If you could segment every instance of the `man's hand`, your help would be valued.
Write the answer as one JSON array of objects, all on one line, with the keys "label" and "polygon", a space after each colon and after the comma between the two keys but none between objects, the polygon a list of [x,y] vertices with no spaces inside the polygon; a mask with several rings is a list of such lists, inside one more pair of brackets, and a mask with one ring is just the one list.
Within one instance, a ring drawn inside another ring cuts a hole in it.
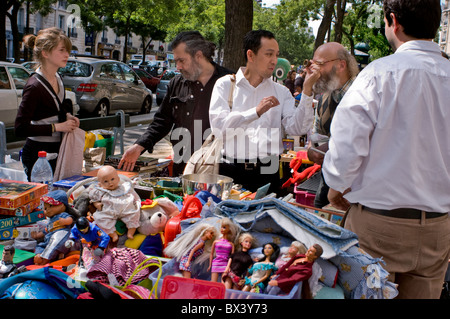
[{"label": "man's hand", "polygon": [[317,164],[322,165],[323,164],[324,156],[326,156],[318,151],[321,151],[326,153],[328,150],[328,143],[325,143],[315,148],[312,148],[310,145],[307,150],[308,159],[313,162]]},{"label": "man's hand", "polygon": [[328,194],[328,199],[331,205],[336,208],[345,211],[350,207],[350,204],[343,196],[351,190],[350,188],[349,188],[342,193],[338,191],[331,188],[330,187]]},{"label": "man's hand", "polygon": [[135,144],[128,148],[125,152],[122,157],[119,163],[118,168],[119,169],[121,169],[125,171],[133,171],[136,162],[138,158],[144,150],[144,147],[141,146],[137,144]]},{"label": "man's hand", "polygon": [[319,65],[313,64],[312,65],[306,68],[306,73],[305,80],[303,84],[303,88],[302,93],[310,97],[313,93],[312,88],[313,86],[321,76]]},{"label": "man's hand", "polygon": [[271,96],[263,98],[256,108],[256,111],[259,117],[260,117],[271,108],[279,105],[280,103],[277,98],[273,96]]}]

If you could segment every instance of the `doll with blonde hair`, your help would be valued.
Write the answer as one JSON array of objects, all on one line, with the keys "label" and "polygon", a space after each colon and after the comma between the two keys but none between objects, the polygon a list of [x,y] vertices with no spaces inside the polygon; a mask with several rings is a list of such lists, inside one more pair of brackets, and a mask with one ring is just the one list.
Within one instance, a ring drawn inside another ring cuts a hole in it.
[{"label": "doll with blonde hair", "polygon": [[168,244],[164,251],[166,256],[175,258],[179,263],[179,269],[185,278],[191,278],[192,274],[192,266],[194,263],[201,263],[207,260],[209,250],[211,249],[211,241],[217,237],[218,233],[215,227],[206,223],[200,223],[195,225],[192,230],[186,232]]},{"label": "doll with blonde hair", "polygon": [[220,228],[221,238],[214,241],[211,251],[210,256],[210,261],[208,271],[211,271],[211,281],[218,282],[219,274],[224,273],[227,267],[230,255],[234,253],[235,247],[234,242],[235,242],[239,232],[238,226],[230,219],[226,217],[220,220]]},{"label": "doll with blonde hair", "polygon": [[230,256],[226,269],[222,276],[222,281],[227,289],[234,289],[241,290],[243,287],[245,281],[245,277],[249,268],[253,263],[253,261],[249,253],[249,251],[255,243],[255,239],[250,233],[246,232],[241,234],[238,239],[239,245],[238,243],[237,251]]}]

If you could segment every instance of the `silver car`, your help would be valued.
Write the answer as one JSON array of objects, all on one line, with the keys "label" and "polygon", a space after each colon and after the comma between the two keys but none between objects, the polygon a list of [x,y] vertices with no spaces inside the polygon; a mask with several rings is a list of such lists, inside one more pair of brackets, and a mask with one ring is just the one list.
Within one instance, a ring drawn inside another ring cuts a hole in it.
[{"label": "silver car", "polygon": [[[22,92],[28,79],[32,72],[22,65],[5,62],[0,62],[0,120],[8,127],[14,126],[19,106],[22,100]],[[74,114],[76,115],[79,109],[76,99],[75,93],[66,91],[66,100],[70,101],[72,105]]]},{"label": "silver car", "polygon": [[127,65],[119,61],[80,57],[75,58],[70,58],[65,67],[58,69],[63,78],[63,82],[66,89],[75,92],[80,109],[80,115],[86,116],[103,117],[120,109],[127,113],[138,112],[142,114],[150,112],[152,104],[152,93],[144,84],[136,73]]}]

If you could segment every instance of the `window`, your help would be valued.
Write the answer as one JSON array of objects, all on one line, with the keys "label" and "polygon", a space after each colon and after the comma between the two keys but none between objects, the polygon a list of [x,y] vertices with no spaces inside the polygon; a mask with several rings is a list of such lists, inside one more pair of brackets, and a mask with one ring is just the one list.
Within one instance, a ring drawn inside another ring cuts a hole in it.
[{"label": "window", "polygon": [[4,67],[0,67],[0,90],[7,89],[11,89],[11,85],[9,79],[6,69]]},{"label": "window", "polygon": [[91,75],[92,71],[92,67],[88,64],[75,61],[68,61],[65,67],[64,68],[60,68],[58,72],[64,76],[75,77],[88,77]]},{"label": "window", "polygon": [[133,81],[137,80],[136,74],[134,72],[129,66],[125,65],[121,65],[122,68],[124,73],[125,79],[126,81],[135,82]]},{"label": "window", "polygon": [[58,25],[61,30],[65,30],[65,19],[64,15],[59,15],[59,23]]},{"label": "window", "polygon": [[16,89],[23,89],[30,75],[30,74],[23,69],[22,68],[12,67],[8,67],[8,69],[12,77],[15,84]]},{"label": "window", "polygon": [[108,63],[103,65],[102,65],[101,69],[100,74],[103,74],[102,77],[113,79],[123,80],[122,74],[118,64],[114,63]]}]

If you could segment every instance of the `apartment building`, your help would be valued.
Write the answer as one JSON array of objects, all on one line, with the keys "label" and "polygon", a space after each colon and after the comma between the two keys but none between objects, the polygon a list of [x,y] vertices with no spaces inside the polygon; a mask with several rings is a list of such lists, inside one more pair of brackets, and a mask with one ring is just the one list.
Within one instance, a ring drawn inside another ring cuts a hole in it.
[{"label": "apartment building", "polygon": [[[78,54],[97,55],[122,61],[123,57],[125,40],[125,36],[118,36],[112,29],[108,28],[102,32],[98,33],[94,40],[93,34],[87,34],[81,26],[77,13],[76,7],[67,4],[66,0],[60,0],[52,5],[52,12],[44,17],[38,13],[28,15],[28,32],[26,32],[27,18],[27,9],[25,4],[19,9],[18,16],[18,26],[21,36],[27,33],[37,34],[38,31],[49,27],[57,27],[64,31],[64,33],[70,37],[73,46],[72,51],[73,54]],[[158,60],[165,60],[167,57],[167,44],[159,41],[154,41],[151,49],[146,52],[147,58]],[[128,37],[127,60],[134,54],[142,54],[143,48],[141,37],[132,34]],[[6,20],[7,58],[13,57],[13,37],[8,17]],[[23,53],[23,46],[21,50]]]}]

